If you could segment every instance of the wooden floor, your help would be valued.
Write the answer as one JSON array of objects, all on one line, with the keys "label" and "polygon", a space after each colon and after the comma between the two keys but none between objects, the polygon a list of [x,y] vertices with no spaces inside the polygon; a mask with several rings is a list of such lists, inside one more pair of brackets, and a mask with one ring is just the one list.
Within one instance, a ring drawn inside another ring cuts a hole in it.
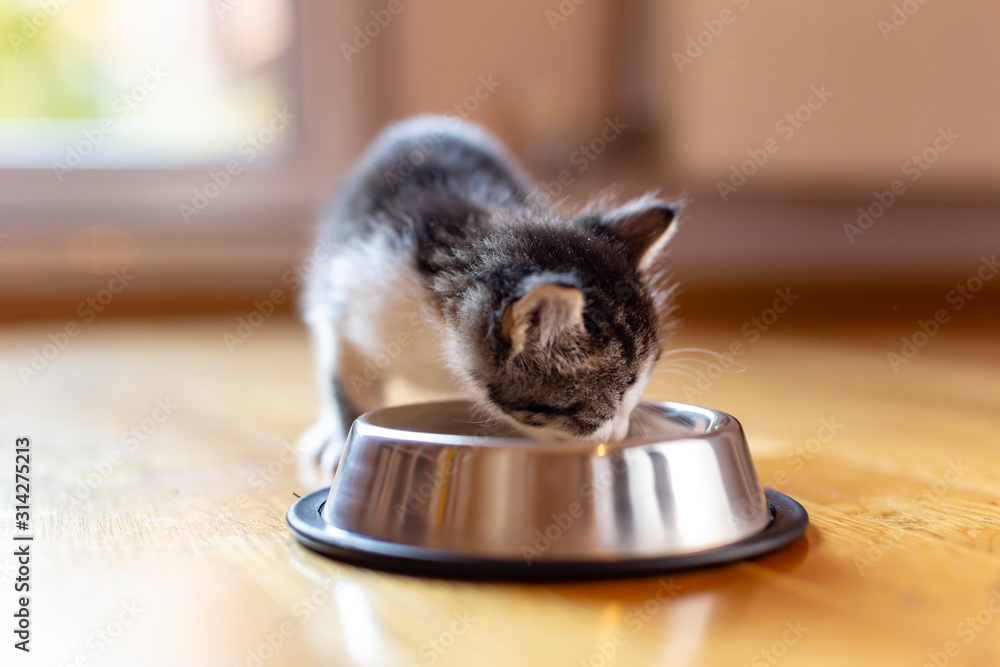
[{"label": "wooden floor", "polygon": [[[305,330],[293,321],[274,315],[236,345],[236,318],[149,321],[95,319],[26,382],[18,373],[65,323],[5,324],[0,330],[0,434],[4,448],[2,577],[3,665],[459,665],[671,665],[891,665],[1000,665],[1000,319],[981,306],[956,312],[895,371],[887,358],[939,308],[951,308],[943,299],[903,310],[885,298],[869,320],[848,308],[835,312],[801,302],[772,319],[768,299],[742,302],[724,317],[690,320],[674,346],[744,351],[731,363],[698,351],[668,356],[648,395],[694,402],[731,412],[743,421],[762,481],[800,500],[812,517],[806,537],[779,553],[731,566],[658,578],[579,584],[529,585],[447,582],[384,574],[339,564],[301,548],[290,536],[283,517],[296,496],[311,489],[298,478],[290,444],[314,416],[316,402]],[[11,650],[13,445],[19,434],[32,437],[32,650],[30,657]],[[772,322],[765,333],[750,318]]]}]

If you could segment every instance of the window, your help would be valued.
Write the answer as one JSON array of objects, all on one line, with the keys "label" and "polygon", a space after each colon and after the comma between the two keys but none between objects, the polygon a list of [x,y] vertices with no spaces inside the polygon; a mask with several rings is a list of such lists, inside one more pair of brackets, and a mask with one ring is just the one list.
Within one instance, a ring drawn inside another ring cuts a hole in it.
[{"label": "window", "polygon": [[0,167],[52,168],[60,182],[78,168],[140,168],[214,166],[235,158],[267,159],[288,150],[294,130],[284,110],[294,107],[289,75],[293,28],[290,0],[74,0],[0,0],[6,54],[0,61]]}]

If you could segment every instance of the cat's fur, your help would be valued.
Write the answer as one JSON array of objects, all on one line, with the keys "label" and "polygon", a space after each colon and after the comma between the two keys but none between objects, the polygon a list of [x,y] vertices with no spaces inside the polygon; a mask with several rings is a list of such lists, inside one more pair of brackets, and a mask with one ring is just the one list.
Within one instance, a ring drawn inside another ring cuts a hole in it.
[{"label": "cat's fur", "polygon": [[336,465],[349,426],[360,413],[382,405],[384,379],[395,373],[417,382],[452,385],[481,405],[486,415],[499,418],[532,435],[601,440],[625,436],[630,415],[648,381],[671,321],[671,292],[656,261],[675,228],[676,206],[646,196],[611,211],[588,210],[570,217],[545,206],[526,177],[491,137],[475,126],[442,117],[420,117],[391,126],[379,136],[345,182],[320,228],[320,247],[337,249],[309,276],[303,310],[313,335],[323,401],[321,419],[301,440],[301,451],[328,470]]}]

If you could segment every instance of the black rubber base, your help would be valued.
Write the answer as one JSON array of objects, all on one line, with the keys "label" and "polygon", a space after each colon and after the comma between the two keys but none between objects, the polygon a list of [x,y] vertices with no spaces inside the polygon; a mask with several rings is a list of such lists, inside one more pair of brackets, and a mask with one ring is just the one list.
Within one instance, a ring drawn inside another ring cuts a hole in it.
[{"label": "black rubber base", "polygon": [[770,524],[758,534],[728,545],[690,554],[612,561],[538,561],[529,563],[522,559],[510,560],[466,557],[439,550],[376,540],[330,527],[320,513],[328,495],[328,488],[300,497],[287,512],[286,519],[294,537],[305,546],[315,551],[353,565],[406,574],[454,579],[536,581],[604,579],[646,576],[689,569],[714,566],[759,556],[786,546],[802,535],[808,525],[808,515],[800,504],[786,495],[770,489],[764,489],[772,517]]}]

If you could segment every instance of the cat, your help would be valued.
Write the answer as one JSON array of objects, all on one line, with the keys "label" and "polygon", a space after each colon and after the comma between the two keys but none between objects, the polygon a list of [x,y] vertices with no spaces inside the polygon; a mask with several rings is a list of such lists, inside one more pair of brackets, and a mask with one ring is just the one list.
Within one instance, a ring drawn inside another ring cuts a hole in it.
[{"label": "cat", "polygon": [[439,387],[452,387],[477,402],[484,414],[533,437],[599,441],[621,439],[673,325],[673,285],[661,264],[665,246],[676,231],[679,206],[648,195],[615,208],[597,205],[571,215],[552,208],[497,141],[479,126],[448,117],[422,116],[391,125],[381,133],[345,180],[319,227],[318,246],[334,250],[307,278],[302,305],[315,350],[323,406],[319,420],[299,441],[303,457],[329,471],[336,467],[350,424],[362,413],[382,405],[385,380],[393,374]]}]

